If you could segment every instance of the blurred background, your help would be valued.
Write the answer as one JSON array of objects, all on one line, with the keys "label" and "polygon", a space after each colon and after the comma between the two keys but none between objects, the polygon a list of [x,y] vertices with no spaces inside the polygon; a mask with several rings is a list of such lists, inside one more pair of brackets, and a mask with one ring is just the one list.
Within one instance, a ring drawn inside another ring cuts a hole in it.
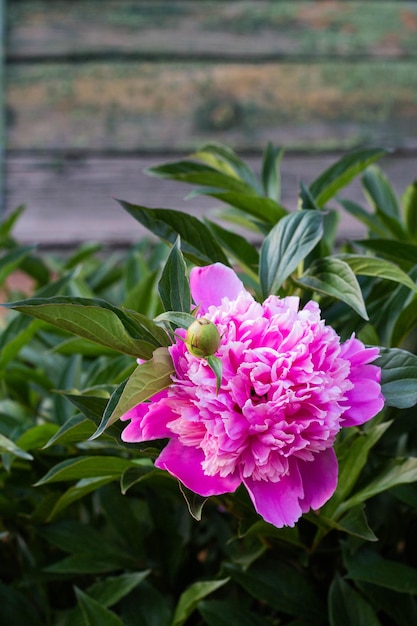
[{"label": "blurred background", "polygon": [[[71,246],[86,240],[99,240],[110,245],[125,245],[140,238],[139,226],[116,203],[114,197],[153,207],[179,208],[197,213],[211,211],[213,200],[202,198],[183,200],[190,188],[154,178],[143,173],[144,168],[186,155],[207,141],[219,141],[233,148],[256,169],[268,141],[286,149],[282,165],[283,205],[296,208],[299,180],[308,183],[346,151],[355,147],[382,146],[393,150],[380,164],[400,194],[417,176],[417,1],[351,0],[147,0],[3,0],[6,153],[2,194],[4,214],[24,203],[27,208],[14,233],[23,242],[35,242],[47,246]],[[350,198],[362,200],[358,184],[352,188]],[[358,228],[346,221],[345,229]]]}]

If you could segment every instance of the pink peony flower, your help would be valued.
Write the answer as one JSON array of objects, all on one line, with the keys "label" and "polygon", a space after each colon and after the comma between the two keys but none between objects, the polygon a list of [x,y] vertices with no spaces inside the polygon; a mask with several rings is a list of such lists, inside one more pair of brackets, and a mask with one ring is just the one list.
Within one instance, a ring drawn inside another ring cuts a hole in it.
[{"label": "pink peony flower", "polygon": [[215,355],[222,361],[222,382],[217,393],[215,375],[205,360],[191,354],[181,339],[169,348],[175,368],[172,385],[152,398],[151,402],[138,405],[123,416],[122,420],[131,420],[122,435],[124,442],[140,442],[162,438],[171,439],[157,459],[155,465],[170,472],[191,490],[203,496],[217,495],[235,491],[240,484],[244,484],[258,513],[267,521],[278,527],[291,526],[309,509],[318,509],[332,496],[337,484],[338,466],[333,444],[342,426],[360,425],[378,413],[383,406],[380,384],[380,368],[369,363],[378,356],[378,348],[367,348],[354,336],[342,344],[336,332],[321,319],[318,305],[311,301],[300,311],[298,298],[269,296],[261,305],[248,293],[233,270],[219,263],[202,268],[193,268],[190,277],[191,292],[200,317],[204,316],[217,326],[222,340]]}]

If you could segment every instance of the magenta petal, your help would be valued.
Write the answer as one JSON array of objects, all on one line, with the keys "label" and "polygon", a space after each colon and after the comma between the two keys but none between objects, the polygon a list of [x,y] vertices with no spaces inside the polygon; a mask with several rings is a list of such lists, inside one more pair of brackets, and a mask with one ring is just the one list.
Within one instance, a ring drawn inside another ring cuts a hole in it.
[{"label": "magenta petal", "polygon": [[202,469],[202,463],[204,460],[204,455],[202,450],[194,447],[184,446],[176,439],[171,439],[170,441],[160,454],[155,463],[156,467],[166,470],[182,482],[190,490],[204,497],[226,493],[234,492],[240,483],[240,478],[236,475],[223,478],[217,475],[213,476],[206,475]]},{"label": "magenta petal", "polygon": [[300,505],[300,501],[304,494],[301,476],[296,463],[293,463],[288,475],[282,477],[278,482],[262,481],[264,480],[255,481],[251,479],[244,479],[244,483],[248,491],[257,512],[268,522],[279,528],[286,526],[293,526],[301,516],[303,512]]},{"label": "magenta petal", "polygon": [[302,461],[298,461],[298,467],[301,474],[304,490],[304,497],[301,502],[303,513],[307,512],[311,507],[314,511],[319,508],[330,499],[336,489],[338,476],[338,463],[336,455],[332,447],[317,454],[314,460],[310,462]]},{"label": "magenta petal", "polygon": [[177,415],[173,413],[165,397],[158,402],[152,403],[143,403],[134,408],[124,415],[121,419],[124,420],[131,419],[130,423],[123,431],[121,437],[123,441],[132,443],[167,438],[172,435],[172,431],[168,429],[167,423],[175,419]]},{"label": "magenta petal", "polygon": [[203,267],[194,267],[190,273],[190,287],[192,296],[196,305],[199,305],[199,313],[204,314],[208,309],[210,305],[220,306],[224,297],[228,297],[231,300],[235,300],[240,292],[245,290],[244,285],[231,268],[219,263]]}]

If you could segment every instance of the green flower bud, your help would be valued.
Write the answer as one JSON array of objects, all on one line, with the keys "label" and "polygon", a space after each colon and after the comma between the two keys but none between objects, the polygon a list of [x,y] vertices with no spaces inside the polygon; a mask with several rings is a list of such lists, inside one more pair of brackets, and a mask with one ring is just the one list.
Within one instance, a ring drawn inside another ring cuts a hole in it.
[{"label": "green flower bud", "polygon": [[214,354],[219,348],[221,341],[220,335],[215,324],[206,318],[202,317],[195,320],[189,327],[186,334],[185,342],[188,349],[191,354],[198,357],[207,357]]}]

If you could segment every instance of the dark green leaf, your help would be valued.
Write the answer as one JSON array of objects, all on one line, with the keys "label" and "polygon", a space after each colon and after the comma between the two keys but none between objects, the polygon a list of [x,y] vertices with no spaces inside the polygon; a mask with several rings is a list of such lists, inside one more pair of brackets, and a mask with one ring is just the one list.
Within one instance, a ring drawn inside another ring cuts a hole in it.
[{"label": "dark green leaf", "polygon": [[36,486],[49,483],[87,478],[110,476],[118,478],[129,467],[135,464],[135,462],[120,457],[112,456],[97,456],[79,457],[64,460],[53,467],[39,480],[37,481]]},{"label": "dark green leaf", "polygon": [[417,245],[413,244],[385,239],[368,239],[355,242],[360,246],[373,251],[383,257],[391,260],[406,271],[408,271],[417,264]]},{"label": "dark green leaf", "polygon": [[114,306],[102,300],[59,296],[54,298],[42,299],[35,298],[8,304],[7,306],[54,325],[62,329],[106,346],[115,350],[135,357],[150,358],[155,348],[162,345],[169,345],[169,339],[165,332],[145,317],[133,311],[124,310]]},{"label": "dark green leaf", "polygon": [[405,222],[409,238],[415,243],[417,242],[417,180],[415,180],[405,191],[402,198],[404,217]]},{"label": "dark green leaf", "polygon": [[186,265],[180,247],[180,240],[178,238],[172,248],[162,273],[158,286],[159,293],[165,310],[170,311],[189,312],[191,307],[191,298],[189,284],[186,275]]},{"label": "dark green leaf", "polygon": [[362,222],[368,229],[368,231],[381,237],[385,237],[389,236],[389,232],[376,215],[371,214],[355,202],[345,199],[339,199],[338,201],[347,212]]},{"label": "dark green leaf", "polygon": [[372,480],[338,507],[338,514],[343,513],[353,507],[380,493],[384,492],[396,486],[417,481],[417,458],[412,457],[410,458],[398,458],[392,459],[386,463],[382,469],[376,474]]},{"label": "dark green leaf", "polygon": [[264,618],[239,606],[232,602],[212,600],[203,601],[198,604],[198,609],[206,624],[210,626],[265,626],[265,622]]},{"label": "dark green leaf", "polygon": [[23,258],[29,254],[33,250],[35,246],[26,246],[22,247],[18,247],[3,255],[0,259],[0,286],[4,282],[7,276],[18,267]]},{"label": "dark green leaf", "polygon": [[211,142],[201,147],[198,151],[190,156],[202,161],[208,165],[213,167],[218,171],[238,178],[248,184],[256,193],[260,194],[262,190],[258,179],[254,173],[246,163],[241,159],[237,155],[232,149],[225,145]]},{"label": "dark green leaf", "polygon": [[0,433],[0,453],[6,452],[11,454],[17,457],[28,460],[33,460],[33,456],[18,446],[11,440],[4,435]]},{"label": "dark green leaf", "polygon": [[381,625],[371,605],[355,590],[342,579],[340,577],[336,577],[330,586],[328,602],[329,606],[329,616],[330,626],[381,626]]},{"label": "dark green leaf", "polygon": [[285,217],[273,228],[265,239],[261,248],[260,257],[260,280],[264,297],[277,292],[283,282],[295,269],[321,239],[323,232],[323,216],[320,212],[303,210],[291,214]]},{"label": "dark green leaf", "polygon": [[396,348],[381,348],[379,357],[375,362],[382,370],[382,392],[387,406],[392,406],[398,408],[408,408],[414,406],[417,402],[417,356],[406,351]]},{"label": "dark green leaf", "polygon": [[150,570],[121,574],[117,576],[109,577],[101,581],[95,583],[87,589],[88,595],[103,606],[108,607],[112,606],[116,604],[146,579],[150,573]]},{"label": "dark green leaf", "polygon": [[368,317],[360,286],[353,271],[346,262],[340,259],[332,257],[326,257],[313,262],[308,269],[301,277],[296,280],[296,283],[313,290],[319,293],[334,297],[348,305],[367,321]]},{"label": "dark green leaf", "polygon": [[215,198],[249,215],[269,224],[276,224],[280,219],[288,214],[287,210],[272,199],[263,197],[253,196],[247,194],[234,192],[226,192],[208,191],[205,195]]},{"label": "dark green leaf", "polygon": [[45,626],[45,621],[39,614],[37,609],[33,605],[29,604],[27,596],[24,592],[13,588],[13,586],[0,583],[0,623],[4,626]]},{"label": "dark green leaf", "polygon": [[60,496],[48,517],[47,521],[53,520],[56,516],[58,514],[72,503],[82,498],[86,495],[97,490],[102,486],[114,481],[117,477],[112,475],[108,476],[98,476],[91,478],[85,478],[80,480],[72,487],[66,491]]},{"label": "dark green leaf", "polygon": [[154,351],[152,359],[141,364],[136,368],[124,387],[116,405],[112,412],[106,410],[99,427],[95,433],[94,438],[98,437],[107,428],[116,421],[123,415],[135,406],[147,400],[157,393],[170,386],[172,383],[171,375],[175,373],[174,368],[170,354],[166,348],[160,348]]},{"label": "dark green leaf", "polygon": [[339,190],[350,183],[357,175],[368,167],[372,163],[386,154],[386,151],[382,149],[366,149],[353,152],[344,156],[318,177],[310,186],[310,190],[317,203],[320,208],[324,206],[328,200],[332,198]]},{"label": "dark green leaf", "polygon": [[202,497],[188,489],[179,481],[179,486],[181,493],[182,493],[187,504],[187,506],[191,516],[197,521],[201,521],[202,511],[204,506],[207,501],[207,498]]},{"label": "dark green leaf", "polygon": [[161,239],[173,245],[180,235],[183,253],[198,264],[203,264],[219,262],[228,264],[227,258],[207,227],[203,223],[193,216],[183,212],[166,209],[151,209],[138,205],[134,205],[124,201],[119,201],[123,208],[145,227]]},{"label": "dark green leaf", "polygon": [[406,339],[410,332],[414,330],[417,326],[417,298],[411,301],[400,313],[395,321],[391,336],[391,344],[394,346],[398,346]]},{"label": "dark green leaf", "polygon": [[231,191],[250,194],[254,195],[256,193],[252,186],[245,182],[230,168],[230,173],[227,174],[207,165],[187,160],[183,160],[174,163],[170,163],[148,168],[147,172],[152,175],[167,179],[171,179],[193,184]]},{"label": "dark green leaf", "polygon": [[377,212],[393,218],[400,224],[399,220],[400,214],[396,197],[392,187],[388,179],[378,166],[370,166],[365,172],[362,177],[362,183],[367,197],[371,204]]},{"label": "dark green leaf", "polygon": [[176,607],[172,623],[172,626],[182,626],[197,607],[199,602],[212,593],[226,584],[229,580],[229,578],[222,579],[209,581],[196,582],[191,585],[184,591],[180,597]]},{"label": "dark green leaf", "polygon": [[276,147],[269,141],[263,153],[261,179],[262,179],[263,189],[266,196],[280,203],[281,191],[280,172],[279,168],[283,155],[283,149]]},{"label": "dark green leaf", "polygon": [[395,561],[379,558],[374,561],[355,564],[349,567],[347,577],[351,579],[370,583],[402,593],[417,595],[417,569]]},{"label": "dark green leaf", "polygon": [[397,266],[392,263],[385,260],[364,255],[342,254],[337,257],[347,263],[356,275],[362,275],[380,278],[403,284],[413,291],[417,291],[417,286],[406,273]]},{"label": "dark green leaf", "polygon": [[99,602],[95,600],[88,595],[77,588],[75,588],[75,593],[83,615],[85,626],[125,626],[117,615],[105,607]]},{"label": "dark green leaf", "polygon": [[255,247],[245,238],[237,234],[225,229],[218,224],[208,220],[204,220],[217,240],[220,244],[229,254],[233,258],[248,271],[257,273],[259,261],[259,255]]},{"label": "dark green leaf", "polygon": [[227,565],[226,571],[230,573],[235,581],[240,585],[251,595],[276,610],[298,618],[304,619],[310,624],[322,624],[324,620],[323,609],[321,602],[314,588],[310,583],[296,568],[289,565],[280,560],[272,559],[258,559],[248,570],[244,571],[239,568]]}]

